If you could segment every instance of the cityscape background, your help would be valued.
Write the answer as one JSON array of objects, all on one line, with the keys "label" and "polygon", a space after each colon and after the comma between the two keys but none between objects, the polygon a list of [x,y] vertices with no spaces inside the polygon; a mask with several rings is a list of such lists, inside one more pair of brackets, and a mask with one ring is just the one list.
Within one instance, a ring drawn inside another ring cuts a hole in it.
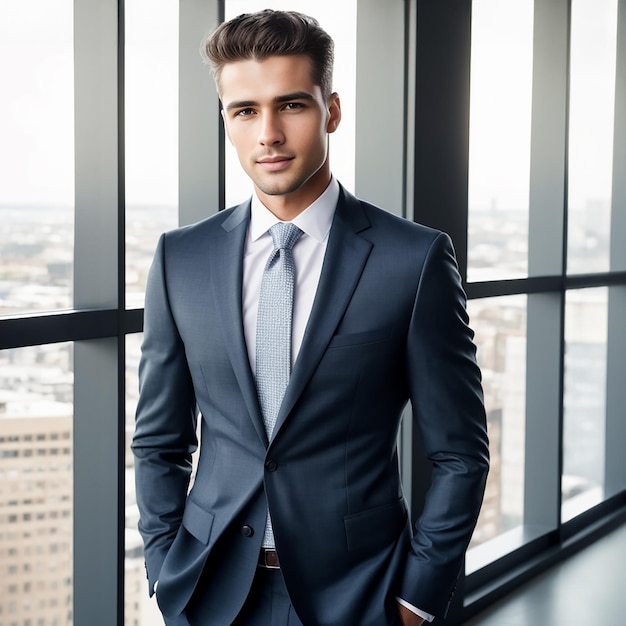
[{"label": "cityscape background", "polygon": [[[0,5],[0,81],[11,95],[0,100],[0,317],[71,309],[74,235],[72,0],[4,0]],[[0,626],[68,626],[72,623],[73,355],[72,344],[53,344],[0,351]],[[527,277],[528,273],[528,235],[532,75],[533,1],[473,0],[473,24],[468,253],[468,282]],[[177,0],[127,0],[126,268],[126,308],[142,308],[146,276],[159,234],[177,225]],[[573,1],[570,117],[568,264],[569,273],[603,272],[609,269],[614,76],[616,0],[605,0],[602,12],[592,0]],[[492,465],[484,504],[467,560],[471,564],[473,551],[523,525],[524,501],[527,295],[470,300],[468,307],[478,346],[491,441]],[[575,290],[567,293],[564,417],[563,519],[570,519],[602,499],[603,481],[608,288]],[[354,103],[354,54],[356,3],[319,2],[319,19],[346,47],[337,50],[338,72],[336,81],[344,107],[344,122],[332,148],[340,181],[353,187]],[[125,460],[125,626],[152,626],[160,622],[154,601],[148,600],[134,491],[133,460],[127,445]],[[141,335],[127,336],[126,399],[126,442],[133,432]],[[242,200],[250,192],[240,176],[232,150],[227,152],[227,202]],[[262,7],[251,0],[228,0],[226,16]],[[272,6],[299,8],[294,2],[272,2]],[[46,55],[33,41],[46,41]],[[335,14],[339,5],[345,12],[339,21]]]},{"label": "cityscape background", "polygon": [[[51,345],[0,351],[0,626],[28,623],[19,619],[27,615],[34,623],[71,624],[73,363],[71,344]],[[472,544],[473,548],[523,525],[526,334],[526,295],[472,300],[468,303],[482,371],[491,442],[492,464],[485,500]],[[604,441],[602,404],[606,355],[606,289],[571,292],[567,321],[570,330],[566,348],[566,473],[563,478],[565,504],[583,496],[582,509],[601,498]],[[0,207],[0,224],[11,224],[10,234],[0,234],[0,315],[13,315],[41,307],[50,310],[65,308],[71,300],[73,216],[69,210]],[[154,603],[147,600],[141,543],[137,528],[132,454],[126,447],[126,626],[154,623]],[[131,212],[138,234],[127,241],[127,289],[130,299],[140,300],[156,239],[167,226],[176,207],[135,207]],[[477,266],[492,267],[496,258],[499,271],[519,272],[522,262],[517,244],[509,254],[506,238],[494,238],[492,209],[473,214],[472,227],[484,235],[475,237],[477,249],[485,251],[484,259],[474,250]],[[127,443],[132,436],[137,395],[137,373],[141,335],[127,336]],[[511,233],[522,242],[526,229],[524,212],[516,211],[506,218]]]}]

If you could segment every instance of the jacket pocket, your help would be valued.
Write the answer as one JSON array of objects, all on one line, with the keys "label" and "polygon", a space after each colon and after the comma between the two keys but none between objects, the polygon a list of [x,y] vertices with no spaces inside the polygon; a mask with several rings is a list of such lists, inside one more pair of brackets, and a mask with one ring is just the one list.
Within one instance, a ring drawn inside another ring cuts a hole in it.
[{"label": "jacket pocket", "polygon": [[194,537],[203,544],[207,545],[210,537],[215,514],[205,510],[188,497],[185,506],[182,522],[183,527]]},{"label": "jacket pocket", "polygon": [[371,343],[375,343],[386,339],[391,335],[390,328],[380,328],[369,331],[354,333],[341,333],[334,336],[329,343],[328,348],[334,348],[352,346],[363,345]]},{"label": "jacket pocket", "polygon": [[399,536],[407,521],[407,513],[404,500],[402,497],[391,504],[380,506],[357,513],[348,515],[344,519],[348,550],[352,552],[365,550],[374,551],[393,543]]}]

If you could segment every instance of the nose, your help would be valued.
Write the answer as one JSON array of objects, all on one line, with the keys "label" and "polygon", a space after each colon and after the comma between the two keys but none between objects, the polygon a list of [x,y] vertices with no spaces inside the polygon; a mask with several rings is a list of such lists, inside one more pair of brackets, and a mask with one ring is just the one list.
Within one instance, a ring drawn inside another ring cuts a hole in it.
[{"label": "nose", "polygon": [[284,135],[277,115],[273,113],[265,113],[261,118],[258,141],[262,145],[267,146],[278,145],[284,142]]}]

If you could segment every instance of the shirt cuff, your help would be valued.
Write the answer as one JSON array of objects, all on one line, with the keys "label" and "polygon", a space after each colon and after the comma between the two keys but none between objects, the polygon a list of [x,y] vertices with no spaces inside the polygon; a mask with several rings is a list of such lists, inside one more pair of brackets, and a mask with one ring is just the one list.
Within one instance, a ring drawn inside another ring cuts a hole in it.
[{"label": "shirt cuff", "polygon": [[404,600],[396,596],[396,601],[400,604],[414,613],[428,622],[432,622],[435,616],[425,612],[425,611],[421,610]]}]

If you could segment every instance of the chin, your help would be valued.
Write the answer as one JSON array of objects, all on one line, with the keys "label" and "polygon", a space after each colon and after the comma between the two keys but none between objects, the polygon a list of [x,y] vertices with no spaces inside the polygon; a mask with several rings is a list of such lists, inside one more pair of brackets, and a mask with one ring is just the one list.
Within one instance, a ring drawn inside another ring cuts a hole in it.
[{"label": "chin", "polygon": [[301,188],[302,184],[298,181],[290,184],[289,182],[281,183],[268,183],[256,184],[257,188],[263,193],[270,196],[275,196],[286,195],[294,192]]}]

